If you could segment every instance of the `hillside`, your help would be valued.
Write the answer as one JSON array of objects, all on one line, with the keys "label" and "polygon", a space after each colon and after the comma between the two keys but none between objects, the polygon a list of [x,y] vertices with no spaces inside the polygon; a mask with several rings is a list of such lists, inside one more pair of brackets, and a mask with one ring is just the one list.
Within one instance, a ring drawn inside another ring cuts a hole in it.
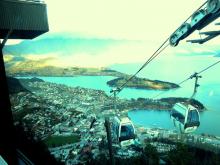
[{"label": "hillside", "polygon": [[78,75],[85,76],[114,76],[118,77],[125,76],[125,74],[106,68],[86,68],[74,67],[64,68],[52,66],[47,66],[43,67],[43,66],[24,65],[25,64],[13,67],[10,67],[6,69],[7,74],[11,76],[24,76],[22,77],[29,76],[50,76],[54,77],[57,76],[61,77],[76,76],[80,76]]},{"label": "hillside", "polygon": [[22,85],[18,79],[11,77],[7,77],[8,88],[9,90],[9,94],[12,94],[22,92],[27,92],[28,90],[22,86]]}]

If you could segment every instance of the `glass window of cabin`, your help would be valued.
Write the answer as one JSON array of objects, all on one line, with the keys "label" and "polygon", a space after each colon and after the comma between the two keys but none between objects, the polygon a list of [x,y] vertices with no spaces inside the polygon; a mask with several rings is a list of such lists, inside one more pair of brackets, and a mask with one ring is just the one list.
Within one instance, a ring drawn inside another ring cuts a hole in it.
[{"label": "glass window of cabin", "polygon": [[134,137],[134,129],[132,125],[122,125],[121,128],[121,132],[120,139],[121,141],[131,139]]},{"label": "glass window of cabin", "polygon": [[184,123],[185,118],[183,114],[175,110],[173,110],[171,114],[176,120],[182,123]]},{"label": "glass window of cabin", "polygon": [[195,110],[191,111],[189,111],[188,114],[187,120],[188,124],[190,122],[198,122],[199,120],[199,116],[197,111]]}]

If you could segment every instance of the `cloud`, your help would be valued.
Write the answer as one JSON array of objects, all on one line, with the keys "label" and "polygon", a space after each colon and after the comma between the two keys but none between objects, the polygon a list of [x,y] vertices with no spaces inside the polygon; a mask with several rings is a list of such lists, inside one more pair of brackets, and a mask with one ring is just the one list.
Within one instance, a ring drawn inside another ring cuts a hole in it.
[{"label": "cloud", "polygon": [[47,59],[47,63],[51,65],[66,67],[73,66],[80,66],[99,67],[108,66],[117,63],[122,63],[141,62],[146,60],[154,51],[157,47],[157,43],[153,42],[122,40],[106,39],[86,38],[78,36],[76,37],[71,33],[48,33],[48,34],[31,41],[24,41],[18,44],[14,45],[7,45],[4,52],[14,57],[20,57],[25,58],[25,61],[29,60],[32,61],[39,61],[43,59]]},{"label": "cloud", "polygon": [[[104,49],[94,55],[93,53],[89,51],[79,52],[71,52],[70,51],[68,55],[63,55],[63,52],[59,52],[51,54],[41,55],[25,55],[26,60],[38,61],[46,58],[47,60],[48,65],[63,67],[71,67],[75,66],[86,67],[104,67],[117,63],[123,63],[140,62],[144,61],[150,54],[145,44],[145,43],[140,44],[140,43],[125,42],[117,45],[111,46],[108,47],[108,49]],[[49,57],[51,58],[49,61]]]}]

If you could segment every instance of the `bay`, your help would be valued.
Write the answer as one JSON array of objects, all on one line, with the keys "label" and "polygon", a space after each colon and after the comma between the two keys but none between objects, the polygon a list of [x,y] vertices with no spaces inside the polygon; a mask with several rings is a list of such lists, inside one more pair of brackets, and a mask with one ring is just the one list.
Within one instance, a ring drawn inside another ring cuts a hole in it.
[{"label": "bay", "polygon": [[[140,73],[139,77],[143,77],[155,80],[155,79],[160,80],[178,83],[184,80],[188,77],[195,72],[198,72],[220,59],[215,57],[205,56],[201,56],[181,57],[176,56],[168,59],[163,58],[151,64]],[[220,65],[217,65],[212,68],[202,73],[202,77],[199,81],[200,86],[196,95],[195,98],[204,104],[207,109],[207,111],[200,113],[201,123],[200,128],[194,133],[203,133],[220,136],[220,129],[219,125],[220,115],[220,76],[219,78]],[[192,95],[194,84],[194,80],[190,80],[183,84],[182,84],[180,88],[174,90],[164,91],[146,90],[124,88],[117,97],[121,98],[125,98],[129,99],[142,97],[143,98],[154,98],[156,99],[166,97],[189,97]],[[101,90],[105,91],[109,96],[111,88],[105,83],[110,80],[116,77],[108,76],[77,76],[75,77],[38,77],[46,81],[61,84],[63,84],[74,87],[78,86],[88,88]],[[172,122],[170,120],[169,111],[151,110],[136,110],[134,111],[130,111],[128,115],[134,123],[146,127],[157,127],[167,129],[174,129]],[[142,64],[120,64],[109,67],[112,69],[129,74],[134,74],[141,65]],[[159,94],[159,96],[155,98]]]}]

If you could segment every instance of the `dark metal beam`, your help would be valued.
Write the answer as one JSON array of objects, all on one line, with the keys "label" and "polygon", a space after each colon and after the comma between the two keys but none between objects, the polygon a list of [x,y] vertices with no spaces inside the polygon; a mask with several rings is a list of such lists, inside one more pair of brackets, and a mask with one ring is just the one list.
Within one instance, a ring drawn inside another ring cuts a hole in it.
[{"label": "dark metal beam", "polygon": [[3,57],[3,52],[2,52],[4,45],[7,40],[6,38],[3,42],[4,43],[0,43],[0,129],[1,133],[0,138],[0,153],[5,160],[6,160],[8,164],[17,164],[17,161],[15,147],[16,149],[15,142],[15,138],[14,140],[15,135],[15,131],[13,123],[13,118],[11,110],[11,106],[9,97],[9,93],[8,88],[6,75]]},{"label": "dark metal beam", "polygon": [[14,30],[10,29],[7,34],[2,43],[1,44],[1,49],[3,49],[9,37],[13,31]]},{"label": "dark metal beam", "polygon": [[216,35],[210,35],[205,38],[201,39],[189,40],[185,41],[187,42],[196,43],[202,44],[218,36],[219,35],[220,35],[220,34],[218,34]]},{"label": "dark metal beam", "polygon": [[209,31],[205,32],[200,32],[201,35],[219,35],[220,33],[220,31]]},{"label": "dark metal beam", "polygon": [[44,3],[39,2],[35,0],[0,0],[0,21],[1,19],[0,28],[0,38],[2,39],[6,38],[7,33],[10,29],[14,29],[9,38],[10,39],[31,39],[35,38],[40,35],[49,31],[49,26],[47,16],[47,5]]},{"label": "dark metal beam", "polygon": [[110,160],[110,165],[115,165],[114,154],[113,153],[112,144],[111,129],[109,118],[110,117],[106,117],[105,120],[105,124],[107,135],[108,145]]}]

